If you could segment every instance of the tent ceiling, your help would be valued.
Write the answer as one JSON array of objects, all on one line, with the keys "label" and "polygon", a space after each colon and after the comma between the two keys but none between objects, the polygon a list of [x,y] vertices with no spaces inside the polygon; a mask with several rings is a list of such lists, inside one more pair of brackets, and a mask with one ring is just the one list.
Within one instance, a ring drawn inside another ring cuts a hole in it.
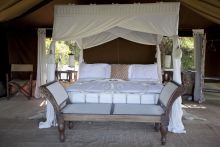
[{"label": "tent ceiling", "polygon": [[[51,28],[53,25],[53,9],[54,5],[63,4],[107,4],[118,3],[123,4],[128,3],[126,4],[137,2],[144,3],[155,2],[159,0],[140,0],[139,1],[133,0],[109,0],[107,1],[99,0],[51,0],[43,0],[48,2],[43,6],[34,11],[16,19],[10,20],[12,21],[7,22],[7,26],[12,27],[46,27]],[[180,30],[184,30],[200,28],[206,28],[210,26],[215,25],[215,23],[203,17],[187,7],[181,4],[180,9],[180,13],[179,28]],[[25,0],[1,0],[0,5],[0,11],[12,5]],[[160,0],[161,1],[179,1],[177,0]],[[22,13],[20,13],[20,15],[24,13],[25,11]],[[35,5],[31,6],[29,7],[35,7],[33,6]],[[17,17],[17,14],[16,16],[13,17]]]},{"label": "tent ceiling", "polygon": [[1,0],[0,3],[0,10],[1,12],[6,10],[8,8],[18,3],[20,0]]},{"label": "tent ceiling", "polygon": [[7,21],[19,16],[23,14],[33,7],[42,2],[44,0],[27,0],[29,1],[25,0],[1,0],[0,3],[0,22],[5,21]]}]

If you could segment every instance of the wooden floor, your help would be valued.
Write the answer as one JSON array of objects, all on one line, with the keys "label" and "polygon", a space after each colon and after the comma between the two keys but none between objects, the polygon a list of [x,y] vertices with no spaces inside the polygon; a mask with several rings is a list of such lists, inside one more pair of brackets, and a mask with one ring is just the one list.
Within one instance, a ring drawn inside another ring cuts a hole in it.
[{"label": "wooden floor", "polygon": [[[153,124],[138,123],[102,122],[76,122],[72,130],[66,129],[66,141],[63,143],[59,142],[57,128],[53,127],[48,129],[38,129],[38,123],[44,119],[43,115],[44,106],[41,107],[42,99],[36,99],[28,100],[21,96],[17,96],[8,101],[4,98],[0,98],[0,147],[155,147],[160,146],[160,136],[159,132],[155,132],[153,128]],[[168,141],[166,145],[168,147],[220,147],[220,97],[219,100],[207,100],[204,104],[193,103],[188,101],[184,101],[184,110],[188,113],[183,121],[186,129],[187,134],[180,134],[168,133]]]}]

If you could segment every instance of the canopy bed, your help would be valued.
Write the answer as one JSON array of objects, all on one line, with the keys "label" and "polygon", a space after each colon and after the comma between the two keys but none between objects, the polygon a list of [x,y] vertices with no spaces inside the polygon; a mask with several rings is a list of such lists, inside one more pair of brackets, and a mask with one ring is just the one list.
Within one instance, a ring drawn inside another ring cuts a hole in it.
[{"label": "canopy bed", "polygon": [[[55,7],[54,11],[53,40],[50,47],[50,53],[47,66],[48,70],[48,82],[55,80],[55,65],[54,61],[55,47],[55,41],[63,40],[66,41],[70,40],[75,41],[82,50],[97,46],[120,37],[130,41],[136,42],[141,44],[156,45],[157,71],[159,73],[158,80],[160,84],[162,80],[161,73],[161,61],[159,45],[163,36],[167,36],[173,38],[173,66],[174,70],[173,77],[174,81],[181,84],[180,70],[182,53],[179,47],[178,36],[179,6],[179,2],[172,2],[166,3],[163,2],[159,3],[135,4],[127,4],[119,5],[121,4],[103,5],[59,5]],[[178,97],[174,103],[170,117],[168,129],[170,132],[181,133],[185,132],[182,122],[182,118],[181,97]],[[47,128],[54,124],[54,113],[52,105],[48,101],[47,110],[47,121],[39,124],[39,128]],[[81,50],[80,62],[83,62],[83,53]],[[111,86],[114,81],[110,81]]]}]

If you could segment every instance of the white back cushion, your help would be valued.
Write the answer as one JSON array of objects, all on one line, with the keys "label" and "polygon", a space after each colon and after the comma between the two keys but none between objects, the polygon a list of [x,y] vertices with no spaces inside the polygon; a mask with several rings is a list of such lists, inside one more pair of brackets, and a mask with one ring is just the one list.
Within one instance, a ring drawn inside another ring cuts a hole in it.
[{"label": "white back cushion", "polygon": [[48,86],[47,85],[47,89],[51,92],[55,99],[58,105],[59,105],[63,102],[68,98],[68,95],[64,88],[59,82],[56,82],[52,84]]},{"label": "white back cushion", "polygon": [[82,63],[80,64],[79,73],[79,79],[101,79],[110,78],[111,74],[111,66],[108,64],[101,63],[93,64],[88,64]]},{"label": "white back cushion", "polygon": [[169,100],[172,95],[178,87],[177,85],[171,82],[168,82],[162,90],[160,94],[160,97],[159,98],[161,103],[165,106],[167,106]]},{"label": "white back cushion", "polygon": [[157,64],[149,64],[145,65],[137,64],[132,64],[134,65],[130,65],[129,70],[128,76],[129,80],[146,81],[151,81],[158,82],[159,80],[159,75],[158,71]]}]

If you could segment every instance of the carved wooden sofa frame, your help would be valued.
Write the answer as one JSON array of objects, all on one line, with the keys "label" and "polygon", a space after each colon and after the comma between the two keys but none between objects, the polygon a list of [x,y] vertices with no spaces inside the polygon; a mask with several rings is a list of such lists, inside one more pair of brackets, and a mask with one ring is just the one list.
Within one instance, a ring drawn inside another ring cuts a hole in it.
[{"label": "carved wooden sofa frame", "polygon": [[[140,106],[140,111],[145,111],[144,114],[114,114],[114,106],[119,105],[120,107],[120,104],[111,104],[111,109],[109,113],[105,114],[97,112],[93,113],[88,113],[90,110],[86,112],[86,108],[91,106],[93,104],[72,104],[68,103],[68,96],[65,90],[59,82],[54,81],[41,86],[40,89],[43,97],[48,99],[53,105],[55,111],[58,124],[59,138],[62,143],[65,139],[65,122],[69,123],[70,130],[73,126],[73,121],[110,121],[133,122],[146,122],[155,123],[155,129],[159,131],[160,129],[161,137],[161,143],[163,146],[166,142],[166,137],[168,130],[169,118],[173,103],[177,98],[183,94],[184,90],[183,86],[178,84],[173,81],[168,82],[163,88],[159,97],[158,104],[150,105],[136,104],[137,110],[138,110]],[[78,105],[82,106],[82,112],[78,113],[76,107],[80,108]],[[125,107],[129,107],[134,104],[123,104],[121,105]],[[106,104],[94,104],[96,108],[100,106],[101,107]],[[147,106],[144,109],[143,106]],[[92,112],[92,108],[91,111]]]}]

